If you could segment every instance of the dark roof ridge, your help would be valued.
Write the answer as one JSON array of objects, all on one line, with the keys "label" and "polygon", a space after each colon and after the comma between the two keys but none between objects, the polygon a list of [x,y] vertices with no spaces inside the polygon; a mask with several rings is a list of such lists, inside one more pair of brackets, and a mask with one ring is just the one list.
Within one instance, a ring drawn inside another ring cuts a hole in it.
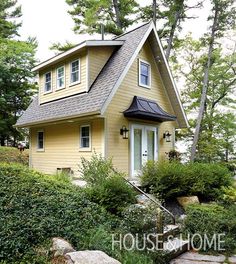
[{"label": "dark roof ridge", "polygon": [[113,38],[111,39],[114,40],[115,40],[125,35],[137,30],[144,26],[146,26],[146,25],[151,23],[151,19],[150,21],[143,24],[129,31],[125,32],[122,34],[118,36],[116,36]]}]

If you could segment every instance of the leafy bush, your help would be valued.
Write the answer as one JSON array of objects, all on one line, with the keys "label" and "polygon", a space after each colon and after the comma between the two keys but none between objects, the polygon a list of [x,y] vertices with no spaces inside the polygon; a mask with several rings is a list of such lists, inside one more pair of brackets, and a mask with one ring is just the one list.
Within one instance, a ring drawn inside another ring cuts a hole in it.
[{"label": "leafy bush", "polygon": [[143,175],[141,178],[143,186],[150,186],[153,192],[159,194],[163,199],[167,199],[185,195],[197,195],[204,199],[217,199],[222,192],[222,187],[226,187],[232,185],[232,178],[230,173],[226,167],[218,164],[195,163],[183,164],[176,162],[148,162],[143,169]]},{"label": "leafy bush", "polygon": [[[1,184],[0,189],[0,263],[5,264],[47,264],[51,263],[50,256],[47,252],[52,237],[62,237],[70,241],[75,248],[80,250],[91,249],[101,250],[124,263],[132,264],[134,259],[136,263],[154,264],[153,259],[159,258],[161,264],[162,255],[156,254],[152,256],[147,255],[147,252],[140,252],[133,250],[128,252],[118,249],[112,250],[112,233],[121,233],[126,231],[121,228],[120,219],[110,214],[102,207],[90,201],[86,192],[78,187],[72,185],[65,177],[55,176],[47,176],[37,172],[30,170],[24,166],[4,164],[0,163],[0,180]],[[107,182],[107,187],[117,183],[112,176],[112,183]]]},{"label": "leafy bush", "polygon": [[29,153],[28,149],[25,149],[21,154],[20,152],[17,148],[11,147],[1,147],[0,145],[0,162],[15,163],[20,163],[24,165],[28,165],[29,159]]},{"label": "leafy bush", "polygon": [[[228,207],[224,207],[216,204],[206,205],[194,205],[188,206],[187,211],[187,217],[184,224],[184,231],[190,235],[199,234],[203,237],[205,233],[210,240],[214,234],[225,234],[225,236],[220,238],[226,242],[220,246],[228,252],[234,252],[236,248],[236,205],[232,205]],[[195,236],[194,245],[197,249],[199,247],[201,242],[199,236]],[[209,246],[201,250],[208,251],[218,251],[218,248],[209,248]]]},{"label": "leafy bush", "polygon": [[81,160],[80,170],[82,178],[90,185],[93,185],[100,184],[106,179],[111,176],[115,173],[115,170],[112,163],[112,159],[106,159],[102,157],[103,156],[95,154],[93,154],[90,160],[88,160],[82,157]]},{"label": "leafy bush", "polygon": [[90,200],[103,206],[105,209],[114,214],[119,214],[123,211],[125,207],[135,202],[135,196],[136,194],[132,187],[127,184],[123,178],[124,175],[115,171],[113,167],[111,159],[106,159],[97,155],[95,153],[90,161],[83,159],[81,168],[82,178],[88,182],[88,186],[85,190]]},{"label": "leafy bush", "polygon": [[34,249],[52,237],[62,237],[69,240],[76,248],[80,248],[90,229],[97,228],[102,225],[109,231],[113,219],[102,207],[89,201],[83,191],[67,182],[43,175],[28,169],[26,167],[14,165],[0,164],[0,180],[1,184],[0,193],[0,261],[4,259],[8,263],[15,261],[19,264],[24,255],[35,254]]},{"label": "leafy bush", "polygon": [[229,187],[223,187],[222,190],[223,193],[221,198],[223,202],[227,204],[236,203],[236,188],[231,186]]}]

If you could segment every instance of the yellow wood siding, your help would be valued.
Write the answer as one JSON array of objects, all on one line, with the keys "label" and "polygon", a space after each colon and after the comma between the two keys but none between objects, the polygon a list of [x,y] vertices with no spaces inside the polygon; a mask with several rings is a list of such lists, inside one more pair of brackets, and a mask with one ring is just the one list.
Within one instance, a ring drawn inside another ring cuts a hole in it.
[{"label": "yellow wood siding", "polygon": [[[94,119],[87,122],[86,121],[71,123],[57,124],[48,126],[31,128],[31,163],[31,167],[35,169],[45,173],[52,174],[56,173],[57,168],[68,167],[72,169],[75,175],[75,176],[79,176],[78,167],[81,161],[81,157],[84,157],[89,160],[91,156],[94,151],[99,154],[100,153],[104,155],[104,119]],[[91,151],[83,151],[80,148],[80,125],[91,125]],[[37,151],[37,131],[42,130],[44,131],[44,151]]]},{"label": "yellow wood siding", "polygon": [[108,60],[112,53],[114,49],[114,47],[90,47],[88,50],[88,59],[89,63],[88,72],[89,78],[88,76],[89,87],[90,87]]},{"label": "yellow wood siding", "polygon": [[[120,170],[128,174],[130,171],[130,136],[128,140],[123,139],[119,134],[120,128],[125,124],[128,128],[131,123],[144,123],[145,121],[137,120],[129,120],[123,116],[123,111],[129,107],[135,95],[156,101],[164,110],[171,114],[174,114],[173,110],[162,82],[160,74],[154,60],[150,46],[147,40],[131,67],[108,107],[105,114],[106,116],[106,125],[107,129],[106,134],[106,156],[113,157],[114,165]],[[157,123],[146,121],[146,123],[154,125],[158,127],[158,158],[162,159],[166,157],[165,153],[173,149],[173,136],[172,138],[172,142],[168,143],[164,141],[163,136],[164,131],[169,130],[172,135],[177,122],[171,122]],[[138,77],[139,59],[147,61],[151,66],[151,87],[150,89],[138,86]]]},{"label": "yellow wood siding", "polygon": [[[39,103],[43,103],[61,98],[87,91],[88,84],[87,77],[87,52],[82,52],[84,53],[79,53],[68,58],[64,60],[64,61],[49,67],[40,72],[39,73]],[[76,84],[77,85],[70,84],[70,63],[77,59],[81,60],[80,61],[80,83]],[[56,86],[57,80],[56,71],[59,66],[65,66],[65,88],[58,90],[57,89],[57,84]],[[48,93],[44,93],[44,74],[48,72],[51,71],[52,73],[52,92]]]}]

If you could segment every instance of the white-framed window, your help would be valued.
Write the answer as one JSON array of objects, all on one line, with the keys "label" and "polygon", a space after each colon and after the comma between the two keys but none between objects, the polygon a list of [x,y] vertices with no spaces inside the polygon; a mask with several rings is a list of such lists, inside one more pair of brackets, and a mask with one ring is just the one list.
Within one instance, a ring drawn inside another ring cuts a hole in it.
[{"label": "white-framed window", "polygon": [[52,73],[50,72],[48,72],[44,74],[44,92],[47,93],[51,92],[52,90]]},{"label": "white-framed window", "polygon": [[78,59],[76,60],[71,62],[70,67],[70,82],[71,84],[75,84],[80,82],[80,60]]},{"label": "white-framed window", "polygon": [[83,125],[81,126],[80,127],[80,149],[89,150],[91,149],[91,129],[90,125]]},{"label": "white-framed window", "polygon": [[147,62],[139,59],[139,85],[144,87],[149,88],[151,87],[151,65]]},{"label": "white-framed window", "polygon": [[40,151],[44,151],[44,131],[42,130],[38,131],[37,132],[37,150]]},{"label": "white-framed window", "polygon": [[58,68],[57,68],[56,72],[57,76],[57,89],[60,89],[65,88],[65,68],[66,67],[62,66]]}]

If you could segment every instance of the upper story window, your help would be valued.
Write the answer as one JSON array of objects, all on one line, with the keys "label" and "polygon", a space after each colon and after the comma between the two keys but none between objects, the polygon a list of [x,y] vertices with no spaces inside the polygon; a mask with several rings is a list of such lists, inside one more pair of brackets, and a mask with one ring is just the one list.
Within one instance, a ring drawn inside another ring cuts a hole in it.
[{"label": "upper story window", "polygon": [[142,60],[139,60],[139,85],[145,87],[150,88],[151,84],[151,67],[149,63]]},{"label": "upper story window", "polygon": [[45,76],[44,91],[45,93],[53,91],[52,90],[52,73],[50,72],[46,73],[45,72]]},{"label": "upper story window", "polygon": [[77,60],[76,60],[72,62],[71,63],[71,75],[70,80],[71,84],[79,83],[80,81],[80,63],[79,59]]},{"label": "upper story window", "polygon": [[38,131],[37,134],[37,150],[39,151],[43,151],[44,149],[44,131]]},{"label": "upper story window", "polygon": [[63,66],[58,68],[57,69],[57,89],[61,89],[65,87],[65,67]]},{"label": "upper story window", "polygon": [[86,126],[81,126],[80,129],[80,148],[85,149],[90,149],[91,145],[91,138],[90,125],[84,125]]}]

